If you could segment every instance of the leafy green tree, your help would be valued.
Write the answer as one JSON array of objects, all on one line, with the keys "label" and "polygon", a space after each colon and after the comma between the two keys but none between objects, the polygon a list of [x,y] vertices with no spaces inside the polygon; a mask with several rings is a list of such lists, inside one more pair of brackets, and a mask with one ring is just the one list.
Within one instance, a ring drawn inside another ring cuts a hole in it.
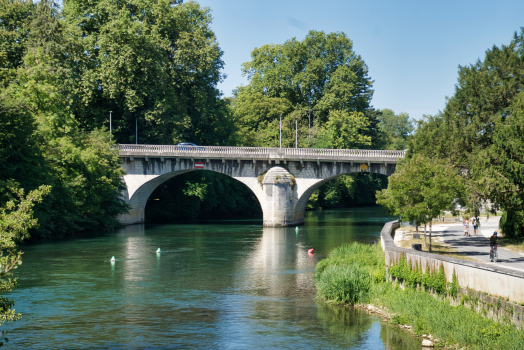
[{"label": "leafy green tree", "polygon": [[[20,128],[12,129],[10,134],[6,131],[5,136],[14,135],[5,140],[6,146],[3,150],[11,160],[4,169],[25,188],[36,188],[36,183],[52,185],[53,189],[42,205],[37,206],[35,215],[40,221],[39,235],[57,234],[117,225],[115,216],[128,210],[119,193],[124,188],[121,178],[123,174],[116,150],[112,150],[108,134],[97,130],[85,132],[80,129],[78,123],[67,107],[67,92],[60,88],[69,79],[68,70],[60,67],[56,60],[43,53],[43,48],[31,48],[24,58],[24,65],[17,70],[16,84],[10,84],[5,90],[4,105],[11,105],[13,112],[6,117],[14,115],[21,121]],[[38,140],[38,149],[30,148],[21,155],[8,144],[9,139],[20,137],[32,144],[32,139]],[[13,170],[18,168],[14,160],[23,156],[24,161],[32,161],[32,163],[22,162],[23,166],[32,169],[33,173],[38,170],[43,171],[29,181],[24,174],[16,174]],[[34,150],[33,158],[26,154]]]},{"label": "leafy green tree", "polygon": [[27,42],[30,29],[29,27],[31,22],[33,13],[35,6],[32,1],[26,0],[0,0],[0,52],[5,52],[7,57],[0,66],[2,68],[15,69],[21,65],[27,48]]},{"label": "leafy green tree", "polygon": [[[399,215],[403,221],[417,221],[417,223],[431,223],[432,219],[438,216],[442,210],[452,209],[454,200],[462,195],[463,189],[463,181],[456,169],[447,162],[442,160],[431,159],[420,155],[415,155],[410,159],[398,165],[397,170],[391,177],[387,189],[377,192],[377,203],[384,206],[392,215]],[[431,252],[431,226],[430,224],[429,246]]]},{"label": "leafy green tree", "polygon": [[322,134],[316,144],[321,148],[347,149],[362,145],[369,145],[371,142],[371,137],[367,135],[363,135],[360,131],[368,127],[370,122],[362,112],[355,112],[349,113],[345,111],[333,111],[330,115],[322,131]]},{"label": "leafy green tree", "polygon": [[[25,195],[23,189],[19,189],[13,181],[0,181],[0,188],[7,189],[13,194],[15,198],[7,202],[5,206],[0,207],[0,252],[0,292],[2,293],[11,291],[17,284],[17,278],[11,278],[11,270],[16,269],[22,262],[22,252],[17,250],[17,244],[23,240],[29,237],[28,230],[37,225],[37,221],[33,216],[33,207],[35,203],[40,202],[44,196],[48,194],[50,190],[50,186],[41,186]],[[0,324],[9,321],[15,321],[21,317],[13,307],[15,302],[5,297],[0,296]],[[5,330],[0,339],[0,347],[7,340]]]},{"label": "leafy green tree", "polygon": [[[296,120],[301,128],[299,145],[308,146],[327,146],[328,134],[337,132],[334,127],[344,122],[346,131],[355,129],[360,133],[364,133],[365,124],[362,113],[367,112],[373,92],[365,63],[353,50],[351,40],[343,33],[325,33],[321,31],[310,31],[302,42],[292,38],[283,44],[265,45],[252,51],[251,61],[243,64],[243,74],[249,78],[249,84],[236,90],[235,114],[238,120],[243,135],[268,135],[263,138],[250,136],[243,141],[244,145],[265,146],[278,144],[278,134],[274,134],[275,122],[278,130],[280,113],[293,136],[283,139],[283,147],[294,146]],[[353,144],[348,139],[344,146],[357,147],[359,143]],[[310,126],[314,128],[311,141],[309,137]]]},{"label": "leafy green tree", "polygon": [[382,109],[378,115],[379,123],[379,127],[385,138],[385,145],[381,148],[385,149],[398,150],[405,150],[408,146],[408,137],[414,132],[414,121],[410,119],[408,114],[403,112],[397,115],[390,109]]},{"label": "leafy green tree", "polygon": [[524,182],[524,93],[520,92],[514,99],[506,118],[498,120],[495,125],[493,135],[493,142],[491,146],[479,154],[479,165],[480,181],[479,186],[485,187],[485,192],[493,202],[502,204],[505,212],[500,224],[506,236],[517,236],[524,237],[524,194],[523,190]]},{"label": "leafy green tree", "polygon": [[473,214],[478,215],[479,202],[489,202],[500,207],[511,217],[509,221],[514,223],[512,232],[505,232],[509,235],[520,234],[524,235],[524,223],[523,218],[524,204],[520,198],[520,193],[524,185],[520,171],[516,166],[518,158],[506,148],[508,144],[518,150],[521,137],[517,136],[518,122],[520,117],[521,93],[524,82],[524,27],[520,32],[516,33],[509,45],[495,46],[488,50],[483,60],[479,60],[474,64],[459,68],[459,76],[455,94],[448,100],[445,110],[440,114],[429,118],[421,124],[413,139],[410,154],[419,154],[446,160],[458,170],[463,170],[466,188],[463,200]]},{"label": "leafy green tree", "polygon": [[135,142],[135,126],[138,125],[138,142],[170,144],[185,140],[206,144],[218,144],[228,140],[228,130],[232,128],[227,109],[216,85],[223,77],[219,70],[223,67],[222,53],[214,34],[210,29],[211,17],[209,8],[201,8],[194,0],[186,3],[164,0],[129,0],[122,2],[110,0],[95,1],[65,0],[61,15],[64,19],[68,35],[75,39],[68,56],[67,65],[74,68],[73,79],[75,94],[71,107],[83,127],[91,130],[108,125],[109,110],[113,112],[114,122],[113,127],[116,140],[121,143]]}]

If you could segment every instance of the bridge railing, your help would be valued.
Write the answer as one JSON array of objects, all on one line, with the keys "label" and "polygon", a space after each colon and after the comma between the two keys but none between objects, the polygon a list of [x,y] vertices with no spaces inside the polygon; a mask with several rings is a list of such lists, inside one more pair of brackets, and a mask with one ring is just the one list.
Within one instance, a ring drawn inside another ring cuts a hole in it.
[{"label": "bridge railing", "polygon": [[387,158],[393,160],[404,157],[406,151],[400,150],[333,149],[291,148],[240,147],[220,146],[188,146],[166,145],[149,145],[121,144],[117,146],[121,156],[175,156],[209,157],[242,158],[293,159],[371,159],[378,158],[382,159]]}]

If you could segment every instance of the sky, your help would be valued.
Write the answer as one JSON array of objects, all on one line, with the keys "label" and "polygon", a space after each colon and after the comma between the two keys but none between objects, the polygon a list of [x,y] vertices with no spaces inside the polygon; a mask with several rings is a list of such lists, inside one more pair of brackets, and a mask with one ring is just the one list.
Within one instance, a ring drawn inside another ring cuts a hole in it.
[{"label": "sky", "polygon": [[248,81],[241,74],[241,64],[249,61],[252,49],[263,45],[283,43],[294,37],[302,41],[309,30],[329,32],[344,32],[353,42],[353,49],[368,65],[370,78],[374,81],[373,107],[381,109],[390,108],[396,113],[407,112],[412,118],[419,119],[424,115],[433,115],[444,109],[446,98],[453,95],[458,76],[458,66],[472,64],[484,57],[485,51],[495,45],[509,44],[515,32],[524,26],[524,0],[472,0],[419,0],[415,1],[369,0],[326,0],[322,1],[300,0],[272,0],[260,1],[238,0],[198,0],[201,6],[211,8],[213,19],[211,26],[224,53],[226,79],[218,87],[226,97],[232,95],[232,90],[241,85],[247,85]]}]

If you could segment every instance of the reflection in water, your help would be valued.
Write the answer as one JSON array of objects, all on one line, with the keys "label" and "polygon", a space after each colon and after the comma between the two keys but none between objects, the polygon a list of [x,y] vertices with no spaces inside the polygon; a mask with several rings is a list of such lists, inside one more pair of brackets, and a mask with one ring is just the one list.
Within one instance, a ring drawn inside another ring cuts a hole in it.
[{"label": "reflection in water", "polygon": [[[384,222],[388,220],[379,207],[308,213],[306,225],[296,233],[294,228],[268,228],[244,223],[141,226],[129,226],[113,234],[102,234],[88,238],[66,240],[25,246],[24,265],[17,271],[19,286],[10,295],[16,302],[16,310],[24,315],[22,319],[5,327],[9,331],[10,345],[17,348],[177,348],[263,348],[418,349],[415,344],[398,331],[380,323],[378,318],[354,309],[331,307],[315,300],[313,277],[315,264],[333,248],[345,242],[369,241],[377,237]],[[115,264],[109,262],[110,256],[116,256]],[[308,255],[309,248],[315,248],[315,254]],[[159,247],[162,254],[155,254]]]},{"label": "reflection in water", "polygon": [[313,256],[308,256],[307,250],[297,236],[293,228],[280,228],[264,227],[261,236],[252,250],[245,258],[237,263],[237,268],[239,272],[237,284],[238,288],[253,295],[265,296],[272,295],[296,295],[301,293],[314,294],[313,280],[311,271],[315,268],[316,261]]}]

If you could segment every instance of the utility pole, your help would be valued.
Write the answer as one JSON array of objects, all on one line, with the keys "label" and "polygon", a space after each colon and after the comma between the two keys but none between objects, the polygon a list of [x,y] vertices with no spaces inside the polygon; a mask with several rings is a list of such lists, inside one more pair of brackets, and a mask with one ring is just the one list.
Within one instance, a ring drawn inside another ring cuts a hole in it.
[{"label": "utility pole", "polygon": [[110,111],[110,141],[112,141],[112,111]]},{"label": "utility pole", "polygon": [[280,149],[282,146],[282,117],[281,119],[282,115],[281,113],[280,116]]}]

